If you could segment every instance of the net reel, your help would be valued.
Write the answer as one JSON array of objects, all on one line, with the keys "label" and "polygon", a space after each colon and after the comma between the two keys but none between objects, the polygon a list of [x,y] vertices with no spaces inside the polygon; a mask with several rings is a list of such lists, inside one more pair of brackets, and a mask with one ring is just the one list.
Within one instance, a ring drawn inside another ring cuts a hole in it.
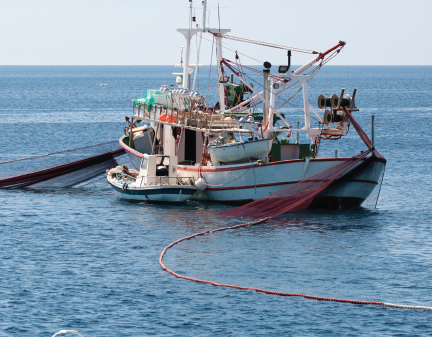
[{"label": "net reel", "polygon": [[333,122],[336,123],[341,126],[344,123],[348,122],[348,117],[344,111],[342,110],[338,110],[340,111],[334,111],[333,114]]},{"label": "net reel", "polygon": [[324,123],[326,126],[330,126],[330,125],[333,121],[333,115],[331,111],[330,110],[326,110],[324,114],[323,121],[324,119]]},{"label": "net reel", "polygon": [[328,97],[322,94],[318,98],[318,107],[321,111],[329,107],[324,113],[323,119],[323,123],[329,128],[331,123],[336,123],[340,126],[348,122],[348,117],[342,107],[352,110],[352,109],[356,109],[354,99],[356,93],[356,89],[355,87],[352,97],[348,94],[344,94],[344,90],[343,88],[340,96],[333,94],[332,96]]},{"label": "net reel", "polygon": [[318,106],[320,110],[324,110],[326,107],[330,107],[333,109],[338,107],[339,105],[339,97],[335,94],[334,93],[331,97],[327,98],[324,95],[320,95],[318,99]]},{"label": "net reel", "polygon": [[342,99],[341,102],[341,106],[349,108],[355,108],[354,96],[354,94],[352,98],[351,98],[349,94],[345,94]]}]

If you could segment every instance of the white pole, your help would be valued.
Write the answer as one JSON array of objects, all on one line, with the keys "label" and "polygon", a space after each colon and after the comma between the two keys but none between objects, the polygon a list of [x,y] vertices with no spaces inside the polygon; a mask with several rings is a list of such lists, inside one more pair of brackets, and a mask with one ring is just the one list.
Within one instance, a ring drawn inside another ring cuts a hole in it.
[{"label": "white pole", "polygon": [[[202,31],[200,34],[199,48],[198,49],[196,65],[194,77],[194,81],[193,83],[192,90],[195,90],[195,86],[198,69],[199,59],[201,45],[202,37]],[[205,32],[206,24],[206,12],[207,0],[203,0],[203,20],[202,22],[203,32]]]},{"label": "white pole", "polygon": [[222,58],[222,51],[221,36],[216,35],[216,47],[218,74],[218,78],[219,98],[219,102],[221,114],[225,112],[225,98],[224,83],[220,83],[221,77],[222,76],[221,71],[221,64],[220,62]]},{"label": "white pole", "polygon": [[186,54],[185,63],[183,69],[183,81],[182,85],[183,89],[187,89],[188,87],[189,73],[190,51],[191,32],[191,28],[192,8],[192,2],[190,2],[190,8],[189,25],[189,29],[187,30],[187,34],[185,34],[186,42],[187,40],[186,47]]},{"label": "white pole", "polygon": [[[273,90],[274,79],[270,78],[270,104],[271,106],[275,106],[275,94]],[[274,120],[274,115],[273,110],[270,115],[269,122],[268,130],[269,128],[269,130],[273,128]]]},{"label": "white pole", "polygon": [[185,62],[183,68],[183,82],[182,87],[185,89],[189,88],[188,87],[188,82],[189,74],[188,69],[189,71],[190,53],[190,48],[191,34],[189,29],[185,35],[185,37],[187,42],[186,45],[186,53]]},{"label": "white pole", "polygon": [[307,83],[307,79],[301,79],[303,90],[304,111],[305,125],[305,129],[307,130],[307,134],[309,138],[310,137],[309,133],[310,127],[309,105],[308,98]]},{"label": "white pole", "polygon": [[203,30],[205,33],[206,23],[206,12],[207,0],[204,0],[203,3]]},{"label": "white pole", "polygon": [[[269,76],[270,70],[268,69],[264,69],[263,72],[263,96],[266,101],[269,101],[269,87],[268,89],[269,83]],[[268,122],[269,118],[270,109],[264,104],[263,105],[263,125],[264,125]]]},{"label": "white pole", "polygon": [[194,78],[192,89],[193,90],[195,90],[195,86],[197,74],[198,70],[199,60],[200,51],[202,38],[202,31],[200,34],[199,48],[198,46],[197,57],[196,64]]},{"label": "white pole", "polygon": [[262,95],[262,93],[258,93],[255,89],[247,84],[241,77],[236,74],[235,74],[239,80],[243,83],[249,88],[253,91],[253,92],[267,107],[272,110],[272,112],[276,114],[286,125],[290,126],[290,125],[278,112],[274,107],[270,105],[270,104]]}]

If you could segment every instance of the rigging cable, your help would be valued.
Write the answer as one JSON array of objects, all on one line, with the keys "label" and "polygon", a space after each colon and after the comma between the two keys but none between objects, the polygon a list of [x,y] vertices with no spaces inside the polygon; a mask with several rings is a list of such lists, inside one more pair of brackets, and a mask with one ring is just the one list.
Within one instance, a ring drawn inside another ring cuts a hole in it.
[{"label": "rigging cable", "polygon": [[242,42],[253,44],[274,48],[286,50],[290,50],[303,53],[312,54],[319,54],[321,53],[311,50],[293,47],[285,46],[271,43],[254,40],[228,35],[224,35],[215,33],[212,34],[217,35],[223,38],[232,40]]},{"label": "rigging cable", "polygon": [[[300,87],[289,99],[284,101],[281,105],[274,108],[278,109],[287,103],[288,103],[296,109],[303,113],[304,114],[306,114],[305,112],[291,103],[289,101],[297,95],[302,89],[302,87]],[[277,93],[274,94],[279,97],[278,102],[280,98],[281,99],[283,100],[281,97],[281,92],[285,90],[298,83],[298,81],[296,81],[286,88],[282,90]],[[245,78],[249,78],[251,81],[256,83],[257,85],[262,87],[262,84],[255,80],[249,76],[243,73],[243,74]],[[321,121],[314,116],[310,114],[307,114],[310,117],[316,120],[317,121]],[[255,106],[256,106],[262,103],[260,102],[258,102]],[[259,99],[258,96],[257,99]],[[313,75],[314,76],[316,73]]]},{"label": "rigging cable", "polygon": [[384,170],[382,176],[380,185],[376,201],[375,206],[375,210],[377,207],[377,205],[381,189],[384,177],[385,172],[385,168],[386,168],[384,165]]},{"label": "rigging cable", "polygon": [[[240,54],[252,60],[258,64],[261,64],[265,61],[259,60],[257,59],[240,52],[239,53],[235,48],[230,46],[224,42],[221,41],[221,45],[223,48],[233,52],[235,52],[237,51],[239,55]],[[208,42],[212,42],[212,41],[208,39],[203,36],[202,39]],[[213,37],[214,39],[214,34]]]}]

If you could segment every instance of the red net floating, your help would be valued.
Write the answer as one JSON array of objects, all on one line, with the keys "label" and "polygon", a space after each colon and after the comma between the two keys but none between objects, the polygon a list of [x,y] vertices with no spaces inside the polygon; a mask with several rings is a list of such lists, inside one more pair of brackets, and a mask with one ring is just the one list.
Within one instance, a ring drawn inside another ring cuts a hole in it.
[{"label": "red net floating", "polygon": [[255,218],[261,219],[274,217],[284,213],[292,212],[306,209],[317,195],[323,191],[338,178],[348,171],[360,161],[370,154],[372,150],[368,150],[354,157],[349,158],[340,163],[309,178],[298,182],[288,187],[268,196],[249,203],[244,205],[218,214],[225,216],[240,217]]},{"label": "red net floating", "polygon": [[307,179],[298,182],[288,187],[268,196],[239,207],[220,213],[218,215],[233,217],[242,217],[262,219],[268,219],[277,216],[281,214],[303,210],[310,206],[314,198],[322,192],[328,187],[337,179],[343,175],[371,153],[375,156],[385,159],[372,146],[372,142],[347,109],[343,107],[350,121],[368,148],[368,150],[346,160]]}]

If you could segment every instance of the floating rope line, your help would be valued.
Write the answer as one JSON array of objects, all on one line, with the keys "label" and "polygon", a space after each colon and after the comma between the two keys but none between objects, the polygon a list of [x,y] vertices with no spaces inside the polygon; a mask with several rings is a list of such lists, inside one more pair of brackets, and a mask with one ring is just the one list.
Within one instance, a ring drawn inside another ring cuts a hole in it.
[{"label": "floating rope line", "polygon": [[164,270],[176,277],[179,278],[200,283],[210,284],[214,286],[232,288],[242,290],[252,290],[261,293],[272,295],[291,297],[302,297],[308,299],[313,299],[321,301],[327,301],[365,305],[375,305],[392,308],[415,309],[432,310],[432,307],[426,306],[403,305],[383,302],[351,300],[347,299],[329,298],[296,293],[278,292],[258,288],[238,286],[227,284],[222,284],[211,281],[194,278],[181,275],[171,270],[164,265],[162,261],[168,249],[172,248],[175,245],[183,241],[189,240],[199,236],[203,236],[222,231],[234,229],[262,223],[269,219],[269,218],[264,218],[257,221],[233,226],[220,228],[210,231],[206,231],[187,236],[173,242],[163,249],[159,259],[159,263]]},{"label": "floating rope line", "polygon": [[252,290],[258,292],[272,295],[283,296],[300,297],[322,301],[327,301],[365,305],[377,305],[385,307],[408,309],[415,309],[432,310],[432,307],[426,306],[403,305],[383,302],[354,300],[322,297],[295,293],[278,292],[250,287],[245,287],[227,284],[222,284],[211,281],[194,278],[181,275],[167,268],[163,263],[163,259],[168,249],[183,241],[192,239],[199,236],[207,235],[222,231],[240,228],[262,223],[274,217],[284,213],[306,209],[317,195],[326,189],[333,182],[357,164],[362,160],[367,159],[366,156],[371,153],[382,160],[386,160],[372,146],[371,141],[349,112],[344,107],[344,110],[355,129],[368,148],[368,150],[344,161],[307,179],[302,180],[280,191],[242,206],[220,213],[218,215],[229,216],[242,216],[249,217],[254,216],[260,219],[253,222],[206,231],[187,236],[173,242],[164,248],[159,259],[159,263],[163,270],[168,272],[178,278],[197,282],[210,284],[214,286],[232,288],[244,290]]},{"label": "floating rope line", "polygon": [[[53,186],[60,187],[72,187],[82,182],[93,178],[97,175],[103,173],[105,169],[103,165],[108,164],[112,164],[112,160],[116,157],[125,153],[125,150],[118,145],[118,141],[111,141],[99,144],[87,146],[76,149],[71,149],[40,155],[1,162],[0,165],[2,169],[0,173],[0,189],[7,188],[13,188],[30,186],[42,183],[51,179],[63,176],[62,182],[56,181]],[[81,171],[81,175],[76,175],[75,178],[68,178],[68,174],[85,169],[93,167],[85,172]],[[95,149],[99,151],[91,151],[89,154],[88,149]],[[27,165],[19,163],[29,161]],[[112,148],[117,144],[118,149]],[[84,152],[78,152],[83,150],[87,150]],[[68,155],[62,155],[67,153]]]},{"label": "floating rope line", "polygon": [[110,141],[93,145],[86,146],[74,149],[71,149],[54,152],[45,154],[32,156],[23,158],[9,160],[0,162],[0,164],[4,164],[8,163],[21,161],[30,159],[34,159],[42,157],[69,152],[85,149],[98,146],[105,145],[112,143],[112,144],[116,144],[119,142],[116,140],[114,141]]}]

